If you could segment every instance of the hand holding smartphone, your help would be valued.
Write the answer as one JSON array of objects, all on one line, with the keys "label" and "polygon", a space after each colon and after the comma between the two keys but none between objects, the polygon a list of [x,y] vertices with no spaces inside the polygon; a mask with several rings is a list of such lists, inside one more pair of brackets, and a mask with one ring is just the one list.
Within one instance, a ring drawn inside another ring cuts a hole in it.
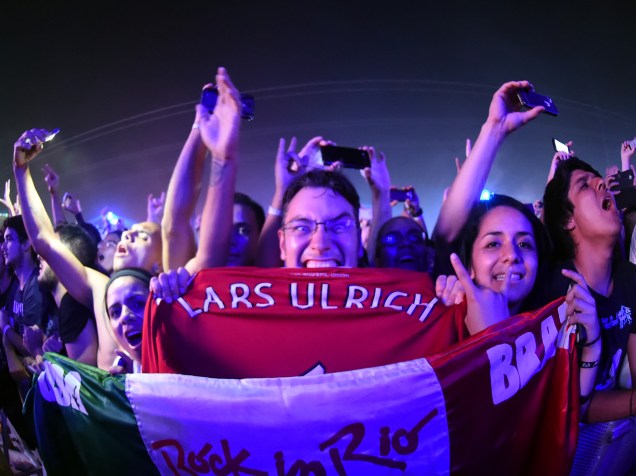
[{"label": "hand holding smartphone", "polygon": [[364,150],[354,148],[329,145],[325,145],[320,147],[322,159],[324,165],[330,165],[336,162],[342,162],[343,167],[357,169],[361,170],[371,166],[368,152]]},{"label": "hand holding smartphone", "polygon": [[518,91],[517,96],[522,106],[531,109],[538,106],[544,107],[544,113],[554,116],[558,116],[559,113],[553,101],[550,97],[536,93],[534,90],[528,89],[523,89]]},{"label": "hand holding smartphone", "polygon": [[[210,85],[202,90],[200,103],[212,114],[216,105],[218,98],[218,91],[216,87]],[[246,94],[240,94],[241,108],[241,118],[251,121],[254,119],[255,111],[255,100],[253,96]]]},{"label": "hand holding smartphone", "polygon": [[415,193],[413,189],[400,188],[390,188],[390,201],[405,202],[407,199],[413,201]]},{"label": "hand holding smartphone", "polygon": [[571,151],[568,145],[562,142],[561,142],[554,138],[552,138],[553,146],[555,151],[558,152],[563,152],[569,154],[570,154]]}]

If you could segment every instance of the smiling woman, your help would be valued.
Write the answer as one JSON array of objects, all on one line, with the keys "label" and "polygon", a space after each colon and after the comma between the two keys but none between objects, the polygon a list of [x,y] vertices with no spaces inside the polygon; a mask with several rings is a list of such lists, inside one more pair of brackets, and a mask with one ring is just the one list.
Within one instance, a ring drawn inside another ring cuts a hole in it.
[{"label": "smiling woman", "polygon": [[527,310],[524,305],[534,288],[541,266],[545,264],[549,251],[547,234],[542,224],[530,209],[512,197],[494,194],[490,200],[480,201],[473,209],[464,230],[461,253],[463,262],[469,271],[472,279],[478,286],[497,292],[505,290],[510,316]]}]

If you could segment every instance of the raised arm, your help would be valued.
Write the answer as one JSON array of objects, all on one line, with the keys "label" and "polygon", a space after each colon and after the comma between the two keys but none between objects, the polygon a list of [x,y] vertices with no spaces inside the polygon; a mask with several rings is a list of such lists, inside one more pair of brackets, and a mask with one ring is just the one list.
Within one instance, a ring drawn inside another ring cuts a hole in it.
[{"label": "raised arm", "polygon": [[147,200],[147,217],[146,221],[161,224],[164,210],[166,195],[163,191],[159,197],[154,197],[152,193],[148,195]]},{"label": "raised arm", "polygon": [[207,149],[201,137],[200,128],[200,117],[197,109],[194,124],[180,154],[171,177],[166,194],[163,217],[161,222],[162,226],[163,266],[164,270],[175,269],[186,264],[196,253],[195,237],[190,222],[201,190],[205,156]]},{"label": "raised arm", "polygon": [[54,232],[53,225],[47,214],[33,181],[28,164],[43,149],[43,139],[47,136],[47,131],[40,129],[33,129],[24,133],[15,144],[13,165],[18,193],[21,199],[22,215],[26,230],[32,245],[36,252],[47,262],[71,295],[87,306],[92,306],[92,292],[85,268],[65,245],[59,239]]},{"label": "raised arm", "polygon": [[467,219],[473,204],[478,200],[483,189],[492,166],[497,152],[505,139],[508,135],[536,117],[543,111],[544,107],[536,107],[528,111],[520,112],[521,105],[516,95],[518,90],[533,87],[528,81],[514,81],[503,84],[494,95],[490,105],[488,116],[470,153],[450,187],[447,198],[443,203],[433,234],[436,239],[440,239],[448,243],[452,242],[457,238]]},{"label": "raised arm", "polygon": [[187,263],[186,268],[192,274],[202,269],[224,265],[228,256],[231,240],[233,217],[233,205],[236,176],[238,165],[238,152],[241,104],[238,91],[232,83],[226,70],[221,67],[217,70],[216,80],[219,96],[212,115],[203,105],[197,105],[198,125],[202,140],[211,153],[211,169],[202,216],[199,244],[195,257]]},{"label": "raised arm", "polygon": [[11,197],[11,183],[9,178],[5,183],[5,187],[4,194],[3,198],[0,199],[0,203],[2,203],[8,210],[10,216],[15,216],[16,214]]},{"label": "raised arm", "polygon": [[[621,171],[634,170],[634,166],[631,162],[632,157],[636,151],[636,137],[632,140],[628,141],[624,141],[621,145]],[[636,185],[636,172],[634,175],[634,185]]]},{"label": "raised arm", "polygon": [[363,147],[369,154],[371,167],[365,169],[361,172],[370,187],[372,198],[372,217],[368,240],[367,249],[368,258],[372,264],[374,260],[377,241],[377,236],[380,229],[392,216],[392,209],[390,199],[391,180],[386,161],[386,156],[382,153],[376,154],[374,147]]},{"label": "raised arm", "polygon": [[283,197],[286,189],[296,176],[303,173],[315,165],[317,155],[321,146],[330,143],[318,136],[309,140],[300,152],[296,152],[297,137],[291,137],[287,148],[285,138],[280,138],[274,167],[275,191],[258,241],[257,266],[264,267],[279,267],[281,262],[278,235],[278,230],[282,225],[282,211]]},{"label": "raised arm", "polygon": [[559,163],[565,160],[567,160],[575,155],[575,151],[571,149],[573,142],[569,140],[566,144],[570,151],[568,152],[564,152],[556,151],[552,159],[547,179],[547,183],[551,181],[554,176],[556,170]]},{"label": "raised arm", "polygon": [[56,226],[60,224],[67,223],[61,201],[59,195],[59,177],[55,170],[48,164],[45,164],[42,170],[45,174],[44,180],[45,180],[50,195],[52,216],[54,225]]},{"label": "raised arm", "polygon": [[68,193],[65,193],[62,202],[62,208],[66,211],[72,214],[75,218],[77,223],[79,224],[86,223],[83,216],[81,204],[79,199]]}]

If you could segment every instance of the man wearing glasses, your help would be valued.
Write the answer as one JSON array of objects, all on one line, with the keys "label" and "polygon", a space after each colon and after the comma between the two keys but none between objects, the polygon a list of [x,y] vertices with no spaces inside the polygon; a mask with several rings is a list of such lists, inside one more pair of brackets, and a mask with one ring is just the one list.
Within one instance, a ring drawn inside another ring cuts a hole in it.
[{"label": "man wearing glasses", "polygon": [[281,257],[286,268],[357,267],[362,251],[357,217],[360,205],[359,197],[353,185],[343,176],[334,172],[315,170],[298,177],[288,188],[283,199],[283,227],[278,231]]}]

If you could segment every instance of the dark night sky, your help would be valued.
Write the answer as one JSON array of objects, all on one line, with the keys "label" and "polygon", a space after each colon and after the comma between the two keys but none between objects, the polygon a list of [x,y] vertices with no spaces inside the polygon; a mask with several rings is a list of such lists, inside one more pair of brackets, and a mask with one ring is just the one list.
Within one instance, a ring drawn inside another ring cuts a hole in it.
[{"label": "dark night sky", "polygon": [[[137,222],[145,217],[145,196],[165,189],[181,146],[187,136],[201,85],[211,80],[217,66],[225,65],[239,89],[253,93],[257,100],[256,120],[243,128],[238,189],[249,193],[266,207],[273,191],[273,162],[278,138],[297,135],[301,143],[318,134],[347,146],[374,145],[387,155],[394,185],[414,185],[419,192],[430,226],[437,215],[443,189],[455,176],[453,157],[463,155],[466,136],[475,139],[485,118],[491,96],[501,83],[514,79],[530,79],[538,91],[552,97],[562,113],[558,118],[543,116],[511,136],[499,154],[487,187],[529,202],[541,195],[552,153],[550,138],[573,139],[578,155],[603,171],[607,165],[620,163],[619,142],[636,134],[634,81],[636,70],[633,35],[636,9],[626,6],[590,6],[561,2],[373,2],[351,1],[327,2],[174,2],[168,6],[86,2],[21,2],[1,8],[2,73],[0,147],[4,150],[0,181],[12,177],[10,162],[13,143],[23,130],[33,127],[61,128],[60,136],[32,166],[37,184],[42,185],[41,164],[48,162],[60,172],[61,188],[80,197],[86,217],[93,219],[104,205]],[[348,172],[368,203],[367,187],[355,173]]]}]

